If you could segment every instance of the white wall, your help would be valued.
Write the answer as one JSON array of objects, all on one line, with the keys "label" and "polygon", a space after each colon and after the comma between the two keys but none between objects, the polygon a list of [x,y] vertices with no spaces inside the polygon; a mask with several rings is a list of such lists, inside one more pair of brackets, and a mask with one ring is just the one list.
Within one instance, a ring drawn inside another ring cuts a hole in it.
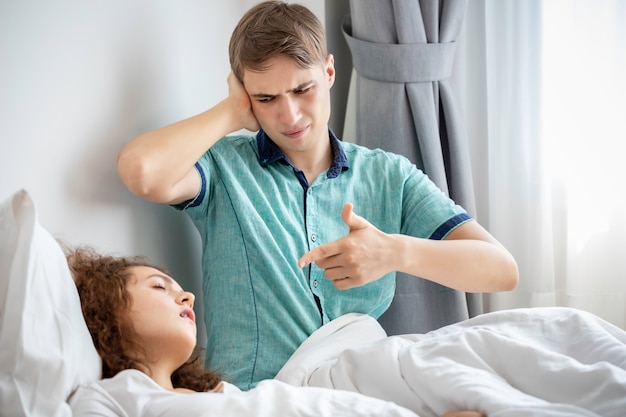
[{"label": "white wall", "polygon": [[[229,70],[227,48],[231,31],[242,13],[258,1],[246,0],[223,2],[200,0],[102,0],[98,1],[62,0],[22,0],[0,2],[0,197],[2,201],[21,188],[29,191],[36,202],[40,221],[52,234],[73,245],[86,244],[106,252],[146,255],[167,267],[184,286],[200,295],[199,237],[186,217],[170,208],[142,201],[126,190],[116,174],[116,156],[122,145],[138,134],[200,112],[214,104],[227,93],[226,78]],[[301,1],[324,19],[324,0]]]}]

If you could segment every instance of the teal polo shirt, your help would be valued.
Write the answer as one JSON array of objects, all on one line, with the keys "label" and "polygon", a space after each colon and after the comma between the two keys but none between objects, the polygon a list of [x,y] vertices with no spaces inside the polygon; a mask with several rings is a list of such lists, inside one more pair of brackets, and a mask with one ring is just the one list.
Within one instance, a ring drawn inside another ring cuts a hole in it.
[{"label": "teal polo shirt", "polygon": [[337,290],[314,264],[299,269],[297,260],[310,249],[344,236],[349,232],[341,217],[342,207],[349,202],[353,203],[355,212],[386,233],[401,233],[422,238],[442,239],[453,229],[470,218],[464,209],[454,203],[405,157],[340,141],[331,133],[331,144],[334,158],[331,167],[309,184],[304,176],[264,132],[260,131],[256,136],[227,136],[215,143],[195,165],[202,179],[201,189],[195,199],[175,208],[187,213],[199,231],[202,240],[203,304],[207,334],[206,367],[224,374],[224,378],[246,391],[262,380],[273,378],[294,351],[311,333],[330,320],[350,312],[365,313],[377,318],[389,307],[395,292],[395,272],[365,286],[342,291]]}]

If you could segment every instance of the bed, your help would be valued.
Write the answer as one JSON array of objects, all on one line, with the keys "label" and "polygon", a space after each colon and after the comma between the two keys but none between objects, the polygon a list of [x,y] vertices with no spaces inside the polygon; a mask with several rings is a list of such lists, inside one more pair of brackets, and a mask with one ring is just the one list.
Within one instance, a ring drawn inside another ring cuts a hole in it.
[{"label": "bed", "polygon": [[[101,364],[82,315],[79,298],[62,249],[54,237],[39,224],[35,204],[28,192],[22,189],[0,203],[0,415],[8,417],[72,417],[71,396],[79,386],[99,380]],[[395,404],[346,391],[298,387],[276,380],[262,381],[253,391],[230,395],[215,394],[205,410],[193,417],[238,417],[259,416],[312,417],[332,415],[415,417],[414,413]],[[180,417],[180,410],[164,410],[158,415]],[[92,415],[101,415],[96,403]],[[186,406],[189,400],[185,398],[182,405]]]},{"label": "bed", "polygon": [[[387,415],[433,417],[453,409],[478,410],[489,416],[626,416],[626,332],[590,314],[566,308],[512,310],[485,314],[423,334],[388,336],[376,320],[360,314],[347,314],[323,326],[304,342],[273,381],[260,384],[260,389],[247,395],[247,402],[224,402],[222,409],[213,409],[211,415],[227,415],[238,417],[253,415],[307,416],[328,415],[324,410],[354,407],[352,415]],[[77,387],[100,378],[100,362],[82,317],[78,295],[59,244],[38,222],[36,207],[28,192],[21,190],[0,204],[0,407],[3,416],[72,416],[67,400]],[[413,410],[405,412],[391,406],[383,412],[380,403],[355,402],[351,390],[373,398],[382,398]],[[333,388],[332,395],[325,396],[327,404],[295,386]]]}]

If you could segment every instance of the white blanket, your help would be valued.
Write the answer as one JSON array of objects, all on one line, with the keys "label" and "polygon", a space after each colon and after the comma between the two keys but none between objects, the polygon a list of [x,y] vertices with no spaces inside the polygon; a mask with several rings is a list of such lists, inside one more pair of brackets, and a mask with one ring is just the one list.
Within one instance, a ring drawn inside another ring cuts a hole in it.
[{"label": "white blanket", "polygon": [[490,417],[509,416],[626,416],[626,332],[588,313],[568,308],[536,308],[503,311],[486,314],[424,334],[386,337],[385,332],[375,320],[365,315],[351,314],[340,317],[316,331],[294,354],[276,377],[293,385],[326,387],[354,391],[395,402],[415,411],[422,417],[436,417],[450,410],[476,410]]}]

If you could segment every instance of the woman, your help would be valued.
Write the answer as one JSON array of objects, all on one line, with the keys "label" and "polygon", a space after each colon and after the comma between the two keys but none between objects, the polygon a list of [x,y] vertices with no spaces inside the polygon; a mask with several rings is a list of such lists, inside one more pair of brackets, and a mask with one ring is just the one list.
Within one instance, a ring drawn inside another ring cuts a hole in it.
[{"label": "woman", "polygon": [[[69,400],[74,416],[192,416],[208,415],[237,416],[261,415],[302,416],[342,415],[359,416],[416,416],[413,412],[392,403],[349,392],[322,388],[296,387],[274,380],[263,381],[255,388],[246,392],[223,380],[219,374],[205,370],[196,346],[196,324],[193,309],[194,295],[186,291],[162,269],[152,265],[144,258],[136,257],[131,258],[102,255],[89,248],[68,250],[67,258],[80,296],[83,314],[97,350],[102,359],[103,380],[79,388]],[[476,413],[452,412],[448,416],[476,416]]]}]

